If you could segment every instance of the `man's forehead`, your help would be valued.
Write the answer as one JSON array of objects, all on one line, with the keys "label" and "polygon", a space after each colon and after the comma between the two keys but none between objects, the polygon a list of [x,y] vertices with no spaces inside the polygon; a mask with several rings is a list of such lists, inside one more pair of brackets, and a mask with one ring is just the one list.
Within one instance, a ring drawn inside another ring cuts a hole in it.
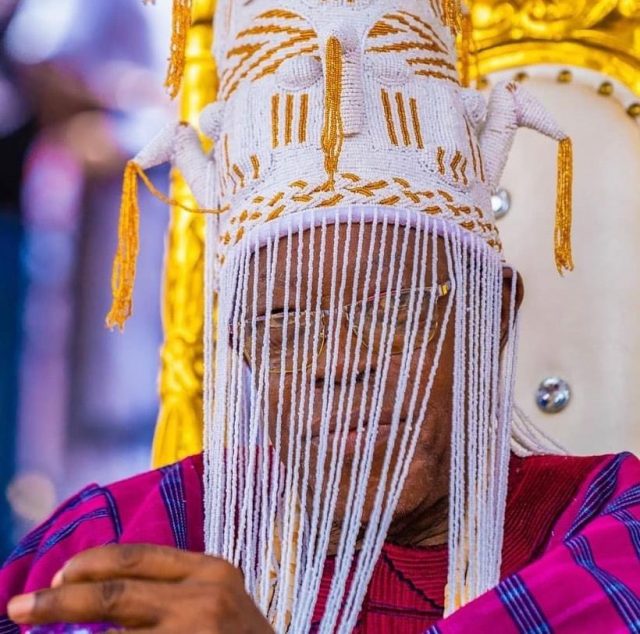
[{"label": "man's forehead", "polygon": [[[381,291],[399,285],[407,288],[414,276],[416,263],[425,277],[421,283],[431,283],[432,278],[446,278],[447,264],[445,240],[440,236],[416,231],[408,226],[396,231],[371,224],[352,226],[349,232],[347,225],[332,225],[284,235],[261,247],[252,255],[249,266],[250,289],[257,286],[258,304],[264,305],[269,294],[277,304],[283,304],[287,291],[292,302],[297,291],[303,295],[320,293],[323,297],[331,294],[331,285],[344,282],[346,288],[364,295],[374,292],[378,283]],[[435,274],[432,266],[434,241],[437,249]]]}]

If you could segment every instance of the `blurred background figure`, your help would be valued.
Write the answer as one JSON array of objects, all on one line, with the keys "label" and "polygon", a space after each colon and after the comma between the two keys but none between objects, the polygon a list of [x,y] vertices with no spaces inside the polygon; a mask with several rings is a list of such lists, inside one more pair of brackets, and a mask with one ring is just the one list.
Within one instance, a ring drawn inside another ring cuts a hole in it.
[{"label": "blurred background figure", "polygon": [[[127,156],[135,153],[164,122],[176,117],[162,86],[171,23],[169,2],[151,8],[130,0],[88,2],[81,0],[3,0],[0,4],[0,372],[0,561],[26,530],[47,516],[64,497],[90,481],[108,482],[147,469],[157,408],[156,377],[161,336],[160,297],[163,239],[169,210],[141,192],[144,210],[140,270],[135,299],[138,318],[123,335],[112,334],[102,326],[110,300],[110,269],[115,246],[122,169]],[[162,190],[168,187],[166,170],[152,175]]]}]

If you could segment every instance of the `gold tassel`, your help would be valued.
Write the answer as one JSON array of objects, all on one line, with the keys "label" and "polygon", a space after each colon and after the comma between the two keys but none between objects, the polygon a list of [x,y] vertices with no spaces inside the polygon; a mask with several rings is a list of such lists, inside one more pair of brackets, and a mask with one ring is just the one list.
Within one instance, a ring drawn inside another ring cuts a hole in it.
[{"label": "gold tassel", "polygon": [[138,191],[138,176],[154,196],[166,204],[190,212],[220,214],[228,210],[228,207],[204,209],[190,207],[165,195],[156,188],[139,164],[132,160],[125,165],[118,231],[118,244],[112,271],[112,306],[106,318],[106,325],[110,328],[118,327],[122,332],[125,323],[132,313],[132,298],[136,272],[136,266],[139,247],[139,214]]},{"label": "gold tassel", "polygon": [[172,14],[172,31],[170,49],[170,56],[164,85],[168,90],[171,97],[175,98],[179,91],[185,67],[187,34],[191,24],[192,6],[192,0],[174,0]]},{"label": "gold tassel", "polygon": [[456,34],[460,31],[462,24],[462,13],[461,0],[442,0],[443,4],[443,23],[451,29],[454,34]]},{"label": "gold tassel", "polygon": [[106,318],[106,325],[110,328],[118,327],[122,331],[125,323],[131,313],[133,290],[136,272],[136,264],[139,247],[139,223],[138,184],[137,175],[141,168],[133,161],[129,161],[125,167],[118,230],[118,244],[112,271],[112,291],[113,299],[111,308]]},{"label": "gold tassel", "polygon": [[556,266],[560,274],[574,269],[571,239],[572,217],[573,164],[573,146],[570,138],[564,138],[559,143],[557,173],[557,199],[556,216],[554,237],[555,241],[555,258]]},{"label": "gold tassel", "polygon": [[338,168],[338,164],[343,142],[343,124],[341,114],[342,82],[342,48],[340,42],[335,36],[331,36],[327,41],[326,64],[325,100],[325,112],[323,129],[321,139],[321,146],[325,155],[325,169],[327,173],[328,180],[323,189],[334,190],[335,176]]}]

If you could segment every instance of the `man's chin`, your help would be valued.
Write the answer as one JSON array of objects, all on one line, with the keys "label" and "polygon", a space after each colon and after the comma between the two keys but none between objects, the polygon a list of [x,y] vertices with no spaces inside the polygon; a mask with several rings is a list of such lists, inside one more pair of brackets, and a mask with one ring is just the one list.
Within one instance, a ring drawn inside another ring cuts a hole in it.
[{"label": "man's chin", "polygon": [[[425,502],[425,494],[429,491],[425,486],[425,479],[423,474],[416,474],[412,463],[393,515],[393,521],[412,514]],[[362,513],[362,523],[367,524],[372,517],[384,463],[384,450],[381,457],[375,454],[371,470],[366,486],[366,491]],[[337,497],[335,520],[342,521],[346,514],[346,508],[349,489],[350,469],[348,469],[342,480]],[[389,494],[389,481],[393,474],[393,463],[387,474],[386,490],[381,503],[386,507]]]}]

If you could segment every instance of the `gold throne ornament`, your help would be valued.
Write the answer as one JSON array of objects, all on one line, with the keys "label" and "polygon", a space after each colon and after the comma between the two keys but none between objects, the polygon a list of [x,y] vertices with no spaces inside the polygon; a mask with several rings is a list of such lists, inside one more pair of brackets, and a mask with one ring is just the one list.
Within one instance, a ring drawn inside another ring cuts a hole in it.
[{"label": "gold throne ornament", "polygon": [[[473,39],[477,63],[471,70],[478,77],[505,70],[545,63],[595,70],[626,85],[635,95],[640,95],[640,0],[475,0],[471,5],[474,28]],[[165,338],[161,354],[160,387],[160,409],[153,447],[153,464],[158,467],[202,450],[203,288],[204,220],[201,216],[173,208],[165,256],[163,315]],[[215,0],[193,0],[191,26],[187,35],[185,72],[182,83],[181,118],[196,124],[198,115],[204,106],[215,99],[217,86],[216,70],[211,53]],[[194,206],[187,187],[178,174],[172,178],[173,198],[187,206]],[[640,116],[640,102],[629,105],[630,116]]]},{"label": "gold throne ornament", "polygon": [[567,67],[579,67],[597,71],[623,83],[636,94],[640,96],[640,0],[476,0],[472,3],[474,31],[480,73],[484,75],[503,70],[539,64],[560,64]]}]

